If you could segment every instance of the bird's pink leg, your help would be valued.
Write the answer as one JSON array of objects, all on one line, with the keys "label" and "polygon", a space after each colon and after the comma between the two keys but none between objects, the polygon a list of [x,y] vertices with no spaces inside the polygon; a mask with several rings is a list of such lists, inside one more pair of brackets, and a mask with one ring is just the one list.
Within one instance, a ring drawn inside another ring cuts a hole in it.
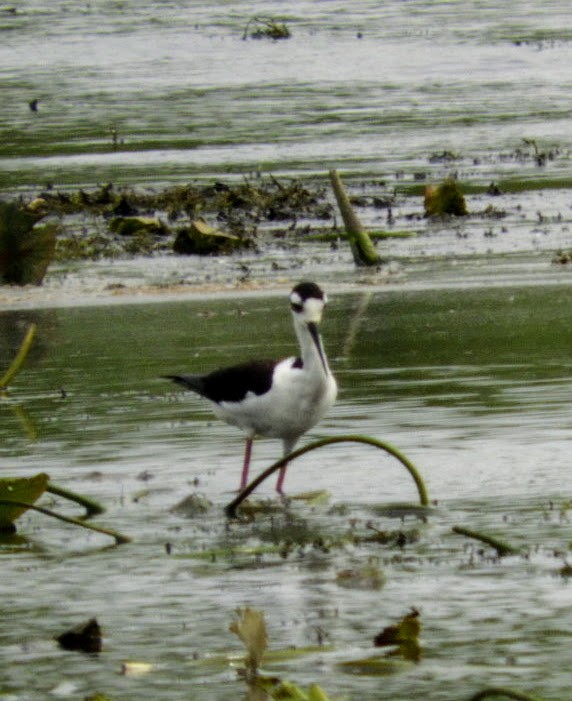
[{"label": "bird's pink leg", "polygon": [[286,473],[287,465],[287,463],[280,468],[279,472],[279,476],[276,485],[276,491],[281,495],[285,494],[284,493],[282,488]]},{"label": "bird's pink leg", "polygon": [[240,490],[241,491],[245,488],[248,482],[248,478],[249,468],[252,450],[253,438],[249,436],[246,440],[245,452],[242,473],[241,479]]},{"label": "bird's pink leg", "polygon": [[[285,463],[280,469],[278,479],[276,485],[276,490],[279,495],[284,495],[283,488],[283,484],[285,479],[286,471],[288,463]],[[293,439],[283,439],[283,456],[286,457],[291,453],[295,446],[297,441],[297,437]]]}]

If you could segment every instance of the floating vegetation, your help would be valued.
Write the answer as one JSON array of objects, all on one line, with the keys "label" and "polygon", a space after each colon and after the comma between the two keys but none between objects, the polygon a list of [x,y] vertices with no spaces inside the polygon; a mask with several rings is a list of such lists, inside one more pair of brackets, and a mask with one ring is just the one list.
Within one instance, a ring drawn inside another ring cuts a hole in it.
[{"label": "floating vegetation", "polygon": [[[262,611],[247,607],[235,609],[236,619],[229,625],[229,630],[239,637],[245,648],[246,652],[243,662],[244,666],[239,669],[239,675],[243,677],[253,692],[263,692],[273,699],[284,701],[328,701],[328,697],[321,687],[316,684],[310,685],[307,692],[289,681],[282,680],[278,677],[261,675],[260,670],[263,658],[267,658],[268,636],[264,615]],[[277,651],[270,654],[275,659],[282,660],[295,657],[310,652],[316,652],[316,648]],[[318,650],[324,650],[321,646]]]},{"label": "floating vegetation", "polygon": [[40,285],[54,256],[58,227],[53,224],[35,226],[45,214],[37,211],[28,211],[15,202],[0,202],[0,284],[27,285]]},{"label": "floating vegetation", "polygon": [[56,637],[58,643],[63,649],[90,653],[97,653],[101,651],[102,647],[102,636],[100,626],[95,618],[92,618],[86,622],[81,623]]},{"label": "floating vegetation", "polygon": [[173,246],[174,253],[186,255],[217,255],[230,253],[240,248],[250,247],[253,243],[248,239],[244,239],[233,234],[229,234],[209,225],[204,219],[200,218],[191,222],[189,227],[182,228],[178,230]]},{"label": "floating vegetation", "polygon": [[410,612],[403,617],[397,624],[391,625],[383,629],[374,639],[374,645],[377,647],[395,647],[391,654],[402,657],[403,659],[415,662],[419,662],[421,655],[421,646],[419,640],[421,630],[420,613],[417,609],[413,608]]},{"label": "floating vegetation", "polygon": [[424,482],[416,468],[398,449],[385,442],[366,436],[336,436],[318,440],[294,451],[289,455],[282,458],[265,470],[242,490],[235,499],[225,507],[225,513],[230,518],[236,518],[238,506],[265,480],[284,465],[313,450],[337,443],[344,442],[354,442],[366,444],[373,446],[388,453],[394,457],[408,470],[416,485],[419,496],[420,504],[425,507],[429,506],[429,497]]},{"label": "floating vegetation", "polygon": [[524,144],[532,148],[534,152],[534,159],[537,166],[541,167],[545,166],[548,159],[552,159],[554,156],[544,151],[540,150],[537,143],[535,139],[529,139],[523,138]]},{"label": "floating vegetation", "polygon": [[15,531],[14,522],[23,514],[43,495],[48,486],[49,480],[49,476],[44,473],[40,473],[30,478],[4,478],[0,479],[0,531]]},{"label": "floating vegetation", "polygon": [[0,397],[1,397],[23,365],[32,345],[36,330],[36,324],[31,324],[28,329],[20,347],[14,359],[4,374],[0,379]]},{"label": "floating vegetation", "polygon": [[[114,538],[117,544],[130,542],[129,538],[111,529],[85,523],[85,519],[95,514],[103,513],[104,509],[97,502],[50,483],[48,475],[42,472],[30,478],[0,478],[0,530],[15,532],[14,521],[27,511],[32,510],[73,525],[100,533]],[[86,513],[83,519],[73,518],[40,506],[35,503],[46,491],[53,494],[75,502],[86,508]]]},{"label": "floating vegetation", "polygon": [[381,590],[385,584],[386,579],[377,562],[371,559],[368,563],[358,568],[352,568],[339,571],[336,575],[336,584],[345,588],[361,590]]},{"label": "floating vegetation", "polygon": [[552,263],[556,265],[561,265],[565,266],[572,263],[572,249],[568,250],[558,250],[552,259]]},{"label": "floating vegetation", "polygon": [[475,539],[495,549],[499,557],[518,554],[521,552],[519,549],[505,542],[491,536],[472,530],[459,526],[455,526],[451,529],[454,533]]},{"label": "floating vegetation", "polygon": [[246,607],[243,609],[238,607],[235,612],[237,617],[229,626],[229,630],[239,637],[246,649],[246,653],[244,661],[246,678],[250,679],[256,676],[268,644],[268,638],[264,616],[261,611]]},{"label": "floating vegetation", "polygon": [[346,234],[350,244],[355,264],[359,266],[372,266],[381,264],[381,260],[368,234],[356,214],[351,205],[342,182],[336,170],[331,170],[329,174],[331,183],[346,230]]},{"label": "floating vegetation", "polygon": [[272,177],[227,184],[219,181],[208,184],[192,184],[171,187],[157,192],[115,187],[110,183],[89,192],[82,189],[72,192],[46,190],[33,200],[41,214],[60,217],[60,228],[55,255],[57,260],[111,258],[123,255],[148,255],[155,252],[170,250],[183,254],[198,254],[229,253],[238,248],[254,247],[262,225],[272,230],[272,235],[296,234],[299,220],[304,219],[304,235],[310,230],[308,220],[333,220],[333,206],[327,201],[325,188],[294,179],[284,182]]},{"label": "floating vegetation", "polygon": [[419,639],[421,629],[420,616],[418,609],[413,609],[397,623],[384,628],[374,639],[374,646],[379,647],[386,647],[391,648],[383,654],[373,655],[362,658],[349,660],[336,664],[340,669],[349,674],[361,676],[384,676],[401,672],[410,667],[412,663],[418,663],[421,658],[421,647]]},{"label": "floating vegetation", "polygon": [[280,23],[271,18],[257,17],[253,17],[247,23],[242,38],[243,40],[252,39],[270,39],[276,41],[290,38],[291,34],[285,23]]},{"label": "floating vegetation", "polygon": [[464,196],[456,180],[452,178],[447,178],[440,186],[426,186],[424,197],[425,217],[434,217],[446,215],[457,216],[466,216],[468,213]]}]

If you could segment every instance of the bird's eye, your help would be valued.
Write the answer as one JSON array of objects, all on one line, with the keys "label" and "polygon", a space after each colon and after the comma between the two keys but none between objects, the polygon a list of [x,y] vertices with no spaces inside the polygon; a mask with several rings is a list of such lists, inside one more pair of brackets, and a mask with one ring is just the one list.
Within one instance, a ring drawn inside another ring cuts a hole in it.
[{"label": "bird's eye", "polygon": [[294,312],[299,313],[303,311],[303,303],[291,302],[291,308]]}]

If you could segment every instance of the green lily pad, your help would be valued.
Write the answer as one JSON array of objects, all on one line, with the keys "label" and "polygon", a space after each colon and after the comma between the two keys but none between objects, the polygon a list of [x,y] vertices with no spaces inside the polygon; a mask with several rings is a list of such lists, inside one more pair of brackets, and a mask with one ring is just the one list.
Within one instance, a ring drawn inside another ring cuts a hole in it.
[{"label": "green lily pad", "polygon": [[[29,504],[35,503],[46,490],[48,486],[49,476],[43,472],[30,478],[10,478],[0,479],[0,502],[11,501],[22,502]],[[0,530],[5,529],[9,529],[17,518],[27,511],[27,507],[19,505],[17,506],[12,506],[0,503]]]}]

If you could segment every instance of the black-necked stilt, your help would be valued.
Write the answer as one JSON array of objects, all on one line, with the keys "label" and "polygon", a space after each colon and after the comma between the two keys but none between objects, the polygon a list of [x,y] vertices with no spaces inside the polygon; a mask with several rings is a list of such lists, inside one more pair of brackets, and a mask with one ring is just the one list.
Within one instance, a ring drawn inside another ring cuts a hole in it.
[{"label": "black-necked stilt", "polygon": [[[246,434],[246,445],[240,490],[247,484],[253,439],[257,435],[282,439],[285,456],[291,452],[299,438],[319,421],[334,402],[337,394],[337,385],[328,365],[318,328],[327,299],[320,287],[312,282],[302,282],[294,287],[290,294],[290,302],[295,329],[300,345],[300,357],[293,357],[278,361],[256,360],[215,371],[205,375],[170,375],[166,377],[210,400],[215,414],[228,423],[240,427]],[[280,469],[276,490],[281,494],[286,470],[286,465]]]}]

